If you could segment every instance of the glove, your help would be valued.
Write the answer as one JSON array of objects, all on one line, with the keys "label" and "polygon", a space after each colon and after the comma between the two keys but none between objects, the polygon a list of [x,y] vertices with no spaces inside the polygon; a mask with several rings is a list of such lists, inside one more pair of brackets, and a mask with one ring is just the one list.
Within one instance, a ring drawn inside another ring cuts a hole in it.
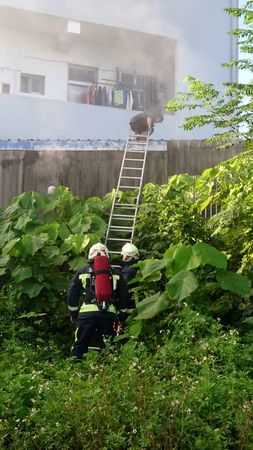
[{"label": "glove", "polygon": [[70,315],[70,322],[75,326],[76,326],[78,318],[78,312],[72,312]]}]

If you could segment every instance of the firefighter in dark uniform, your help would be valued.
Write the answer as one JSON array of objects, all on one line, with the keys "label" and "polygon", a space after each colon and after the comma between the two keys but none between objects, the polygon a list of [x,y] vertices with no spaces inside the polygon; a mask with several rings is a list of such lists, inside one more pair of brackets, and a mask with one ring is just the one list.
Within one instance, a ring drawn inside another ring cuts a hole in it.
[{"label": "firefighter in dark uniform", "polygon": [[[128,297],[127,285],[119,270],[112,268],[113,292],[113,298],[106,310],[101,310],[96,303],[94,296],[94,291],[88,288],[90,280],[92,280],[93,264],[94,258],[98,255],[103,255],[109,257],[107,247],[101,243],[97,243],[90,248],[88,256],[88,261],[87,265],[76,272],[70,284],[67,294],[67,302],[70,313],[70,320],[76,327],[75,342],[70,355],[80,360],[88,350],[89,343],[93,337],[99,333],[102,336],[114,336],[116,314],[120,315],[121,311],[127,309]],[[83,297],[80,307],[80,299],[82,293]]]},{"label": "firefighter in dark uniform", "polygon": [[[138,249],[134,244],[128,243],[123,246],[121,251],[122,259],[121,264],[122,268],[121,273],[125,280],[127,284],[135,277],[137,272],[137,268],[132,265],[138,262],[140,258],[140,254]],[[133,292],[134,285],[129,285],[128,288],[129,295],[128,304],[128,309],[132,309],[136,307],[134,299]]]}]

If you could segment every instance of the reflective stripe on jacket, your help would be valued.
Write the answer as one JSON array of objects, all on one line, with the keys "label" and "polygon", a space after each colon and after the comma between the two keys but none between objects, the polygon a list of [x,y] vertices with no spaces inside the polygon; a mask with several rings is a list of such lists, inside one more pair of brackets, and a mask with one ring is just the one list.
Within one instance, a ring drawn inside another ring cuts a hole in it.
[{"label": "reflective stripe on jacket", "polygon": [[[100,311],[99,307],[95,304],[87,304],[84,302],[81,306],[79,313],[85,313],[96,312],[100,312]],[[106,312],[108,312],[116,314],[116,309],[114,305],[112,304],[110,304],[106,310]]]},{"label": "reflective stripe on jacket", "polygon": [[[89,303],[83,302],[79,311],[79,313],[97,312],[101,311],[96,303]],[[92,275],[94,274],[90,273],[84,273],[86,274],[81,274],[79,275],[79,279],[81,280],[83,288],[86,289],[87,287],[87,280],[90,280]],[[113,291],[115,291],[117,286],[117,283],[120,278],[118,274],[112,274],[113,287]],[[105,311],[116,314],[116,309],[115,307],[111,302]]]},{"label": "reflective stripe on jacket", "polygon": [[[81,306],[82,311],[87,312],[97,312],[99,307],[96,303],[95,294],[91,292],[95,288],[92,286],[90,287],[91,282],[94,275],[93,267],[92,263],[88,263],[85,267],[81,268],[74,274],[67,291],[67,305],[70,312],[74,312],[79,311],[81,295],[82,295]],[[107,310],[109,312],[115,313],[115,311],[121,310],[127,308],[128,304],[128,292],[126,282],[118,269],[112,268],[111,277],[113,281],[113,301],[109,302]],[[101,314],[105,313],[107,312],[100,309]]]},{"label": "reflective stripe on jacket", "polygon": [[[79,275],[79,278],[81,281],[84,289],[86,289],[86,286],[87,280],[91,278],[92,274],[93,273],[87,273]],[[120,278],[120,276],[116,274],[112,274],[113,287],[113,291],[115,291],[117,287],[117,283]]]}]

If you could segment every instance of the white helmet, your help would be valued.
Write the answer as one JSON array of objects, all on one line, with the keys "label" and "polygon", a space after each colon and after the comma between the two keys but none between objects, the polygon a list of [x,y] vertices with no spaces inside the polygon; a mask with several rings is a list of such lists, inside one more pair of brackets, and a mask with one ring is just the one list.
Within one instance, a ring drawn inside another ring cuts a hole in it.
[{"label": "white helmet", "polygon": [[95,256],[100,255],[107,256],[109,259],[109,255],[107,247],[103,244],[101,243],[97,243],[92,246],[91,247],[88,254],[88,259],[91,260],[95,258]]},{"label": "white helmet", "polygon": [[53,191],[57,188],[53,185],[52,185],[50,186],[49,186],[47,191],[48,195],[51,195],[55,192]]},{"label": "white helmet", "polygon": [[134,245],[130,243],[128,243],[123,246],[121,251],[122,259],[123,261],[127,261],[133,259],[131,258],[138,259],[140,258],[139,249]]}]

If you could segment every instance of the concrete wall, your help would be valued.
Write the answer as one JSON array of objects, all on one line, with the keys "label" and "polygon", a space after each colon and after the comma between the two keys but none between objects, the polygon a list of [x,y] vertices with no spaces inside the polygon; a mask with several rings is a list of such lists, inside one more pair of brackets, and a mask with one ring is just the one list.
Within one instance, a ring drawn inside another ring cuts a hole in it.
[{"label": "concrete wall", "polygon": [[[224,69],[221,64],[236,56],[235,40],[227,31],[236,25],[224,11],[224,7],[236,5],[238,0],[159,0],[152,2],[148,0],[84,0],[0,0],[0,83],[10,84],[10,95],[0,94],[0,110],[4,111],[1,117],[0,138],[60,138],[105,139],[105,129],[112,139],[124,139],[126,135],[125,126],[133,112],[107,107],[71,104],[65,107],[67,98],[68,64],[92,65],[99,68],[103,74],[103,81],[111,77],[110,71],[119,68],[126,71],[155,75],[161,80],[168,81],[168,96],[166,93],[164,105],[175,91],[185,90],[184,77],[188,75],[196,76],[207,82],[213,82],[218,89],[222,89],[221,84],[228,81],[236,81],[236,69]],[[164,123],[157,127],[157,139],[204,139],[212,134],[211,128],[196,129],[186,133],[179,127],[187,113],[183,111],[166,117]],[[45,95],[20,94],[20,72],[45,76]],[[80,35],[66,37],[67,19],[82,21]],[[144,33],[149,33],[158,45],[148,45],[147,37],[143,38]],[[92,27],[95,31],[91,38],[87,30]],[[11,98],[18,95],[23,99],[19,102]],[[127,47],[131,35],[132,45]],[[108,34],[115,36],[108,41]],[[124,34],[128,39],[119,39]]]},{"label": "concrete wall", "polygon": [[[127,110],[68,102],[59,101],[55,101],[47,99],[29,98],[14,95],[0,94],[0,139],[92,139],[126,139],[129,133],[129,124],[130,118],[137,112]],[[168,116],[164,122],[156,125],[154,135],[154,139],[172,139],[175,125],[172,120],[172,116]],[[188,137],[187,132],[183,133]]]},{"label": "concrete wall", "polygon": [[[87,198],[93,196],[103,196],[117,186],[118,177],[123,154],[123,150],[54,150],[0,150],[0,207],[6,207],[12,197],[26,191],[36,191],[46,194],[48,185],[67,185],[75,195],[83,196]],[[201,173],[205,168],[214,166],[220,161],[230,158],[240,151],[240,148],[234,148],[221,152],[208,150],[202,141],[169,141],[165,150],[148,150],[147,161],[145,171],[144,183],[151,182],[162,184],[167,182],[169,176],[178,173],[189,173],[193,175]]]}]

